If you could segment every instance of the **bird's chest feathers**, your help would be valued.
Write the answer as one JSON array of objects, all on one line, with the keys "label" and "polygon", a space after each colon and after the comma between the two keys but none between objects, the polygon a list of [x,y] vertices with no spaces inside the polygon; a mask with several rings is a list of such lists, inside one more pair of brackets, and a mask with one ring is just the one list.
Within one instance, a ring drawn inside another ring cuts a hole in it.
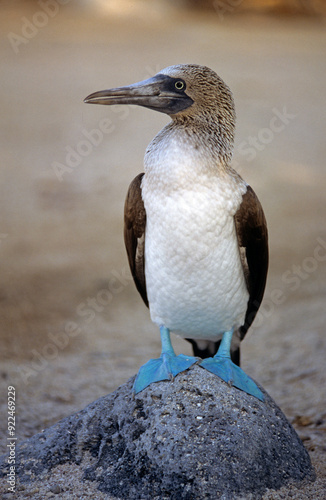
[{"label": "bird's chest feathers", "polygon": [[[145,206],[147,217],[148,230],[161,234],[161,239],[168,242],[167,247],[171,249],[179,244],[184,257],[188,254],[192,254],[194,258],[201,259],[203,255],[223,240],[229,238],[234,230],[234,224],[233,217],[240,205],[242,196],[246,189],[244,181],[239,184],[204,150],[197,147],[185,136],[181,142],[180,137],[170,137],[169,140],[153,142],[145,155],[145,174],[142,185],[142,194]],[[195,246],[197,249],[195,258],[193,253]]]},{"label": "bird's chest feathers", "polygon": [[145,173],[142,183],[142,195],[146,211],[145,254],[145,270],[147,289],[152,320],[158,324],[164,324],[179,335],[183,332],[198,339],[198,332],[202,327],[202,338],[215,338],[216,333],[240,324],[244,317],[248,297],[240,259],[234,221],[234,215],[239,207],[246,188],[244,181],[237,181],[224,170],[220,172],[218,166],[186,142],[183,143],[171,141],[163,147],[149,148],[145,160]]}]

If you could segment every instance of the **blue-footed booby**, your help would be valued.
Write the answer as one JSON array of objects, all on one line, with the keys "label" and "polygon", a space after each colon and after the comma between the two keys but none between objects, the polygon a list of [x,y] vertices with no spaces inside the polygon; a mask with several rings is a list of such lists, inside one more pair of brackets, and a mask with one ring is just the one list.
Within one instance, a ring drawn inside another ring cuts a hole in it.
[{"label": "blue-footed booby", "polygon": [[[235,124],[235,112],[232,94],[228,87],[214,71],[204,66],[186,64],[167,67],[151,78],[129,86],[95,92],[85,99],[86,103],[111,105],[120,104],[135,104],[168,114],[173,120],[157,134],[146,150],[144,161],[144,171],[131,182],[125,204],[125,223],[124,234],[129,263],[135,284],[144,302],[149,308],[152,321],[160,327],[162,350],[160,358],[148,361],[139,371],[134,384],[134,391],[138,393],[153,382],[170,379],[196,363],[220,377],[226,382],[262,400],[263,394],[254,382],[239,366],[239,345],[253,321],[263,298],[268,266],[267,226],[260,202],[252,189],[231,166]],[[171,343],[170,331],[188,340],[193,344],[195,357],[175,354]]]}]

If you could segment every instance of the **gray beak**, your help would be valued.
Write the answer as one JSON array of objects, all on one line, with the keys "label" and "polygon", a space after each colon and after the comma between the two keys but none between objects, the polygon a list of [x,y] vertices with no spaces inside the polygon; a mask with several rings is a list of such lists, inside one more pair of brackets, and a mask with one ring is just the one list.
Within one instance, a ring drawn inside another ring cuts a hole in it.
[{"label": "gray beak", "polygon": [[121,104],[132,104],[141,106],[171,115],[183,110],[192,105],[193,101],[184,91],[176,88],[175,83],[181,81],[162,74],[158,74],[152,78],[124,87],[110,89],[96,92],[91,94],[84,99],[85,103],[110,105]]}]

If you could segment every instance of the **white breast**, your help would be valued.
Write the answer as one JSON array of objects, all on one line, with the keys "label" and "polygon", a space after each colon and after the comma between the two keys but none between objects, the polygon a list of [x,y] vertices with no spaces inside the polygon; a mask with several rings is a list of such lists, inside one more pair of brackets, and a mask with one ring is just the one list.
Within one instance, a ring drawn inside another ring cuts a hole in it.
[{"label": "white breast", "polygon": [[173,332],[183,337],[212,340],[219,338],[224,332],[243,324],[249,296],[247,290],[242,268],[233,217],[239,206],[246,188],[245,182],[226,173],[219,173],[217,165],[207,167],[201,152],[193,149],[187,140],[183,141],[181,148],[179,139],[172,137],[163,145],[159,143],[150,147],[145,157],[145,174],[142,184],[142,194],[146,210],[145,261],[146,285],[151,317],[156,324],[166,326]]}]

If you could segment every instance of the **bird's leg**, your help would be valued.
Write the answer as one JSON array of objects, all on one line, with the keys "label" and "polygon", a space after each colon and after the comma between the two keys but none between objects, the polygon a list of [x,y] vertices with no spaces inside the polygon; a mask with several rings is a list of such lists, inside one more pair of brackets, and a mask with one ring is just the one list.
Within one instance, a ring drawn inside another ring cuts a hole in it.
[{"label": "bird's leg", "polygon": [[198,361],[198,358],[181,354],[176,356],[171,343],[169,329],[162,325],[160,329],[162,348],[161,356],[157,359],[151,359],[144,365],[140,369],[135,380],[133,388],[134,392],[138,393],[154,382],[173,379],[177,374],[186,370],[192,365]]},{"label": "bird's leg", "polygon": [[229,384],[238,388],[264,402],[264,396],[253,380],[239,367],[232,362],[231,359],[230,353],[233,330],[224,333],[219,349],[213,358],[205,358],[199,365],[216,375]]}]

